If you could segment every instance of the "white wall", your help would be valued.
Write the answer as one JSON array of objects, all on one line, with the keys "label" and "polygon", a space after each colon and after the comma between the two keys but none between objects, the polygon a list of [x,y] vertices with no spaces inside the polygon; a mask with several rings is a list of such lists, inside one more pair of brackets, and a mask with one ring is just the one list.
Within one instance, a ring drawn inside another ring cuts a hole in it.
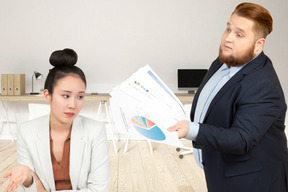
[{"label": "white wall", "polygon": [[[0,0],[0,73],[26,73],[26,80],[27,92],[31,92],[31,78],[33,70],[38,70],[46,76],[50,67],[48,60],[50,55],[54,50],[69,47],[75,49],[79,56],[78,66],[84,70],[87,76],[88,84],[88,91],[109,92],[117,84],[124,80],[140,67],[149,64],[154,70],[173,91],[177,91],[177,68],[207,68],[218,55],[218,49],[221,37],[231,13],[241,1],[235,0],[223,0],[219,1],[211,0],[200,1],[192,0],[110,0],[52,0],[46,1],[42,0]],[[269,9],[274,19],[274,30],[267,40],[265,51],[267,55],[271,57],[287,95],[288,91],[288,68],[286,64],[288,25],[288,0],[254,0],[258,3]],[[36,89],[43,88],[44,79],[35,82]]]},{"label": "white wall", "polygon": [[[242,2],[238,0],[205,0],[201,1],[195,0],[90,0],[51,0],[47,1],[41,0],[0,0],[0,73],[26,73],[26,92],[31,92],[31,82],[32,72],[36,70],[46,75],[51,67],[48,61],[50,54],[55,50],[68,47],[72,48],[77,52],[79,57],[78,66],[83,69],[87,76],[88,83],[87,92],[110,92],[114,86],[127,78],[140,67],[149,64],[162,79],[173,91],[177,92],[177,68],[208,68],[212,61],[217,57],[220,40],[228,20],[236,5]],[[253,2],[261,4],[271,12],[274,20],[274,30],[267,40],[265,52],[272,60],[288,100],[288,71],[286,55],[288,51],[287,45],[288,23],[288,0],[254,0]],[[44,78],[38,81],[34,81],[36,90],[43,87]]]}]

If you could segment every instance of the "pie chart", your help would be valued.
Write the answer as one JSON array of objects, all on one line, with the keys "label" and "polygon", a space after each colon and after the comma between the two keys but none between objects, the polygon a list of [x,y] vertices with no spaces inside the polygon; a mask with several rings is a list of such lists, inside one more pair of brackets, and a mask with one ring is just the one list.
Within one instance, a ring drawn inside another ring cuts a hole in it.
[{"label": "pie chart", "polygon": [[131,122],[133,126],[140,134],[149,139],[158,141],[162,141],[166,139],[166,137],[162,131],[155,123],[148,119],[142,116],[135,116],[131,118]]}]

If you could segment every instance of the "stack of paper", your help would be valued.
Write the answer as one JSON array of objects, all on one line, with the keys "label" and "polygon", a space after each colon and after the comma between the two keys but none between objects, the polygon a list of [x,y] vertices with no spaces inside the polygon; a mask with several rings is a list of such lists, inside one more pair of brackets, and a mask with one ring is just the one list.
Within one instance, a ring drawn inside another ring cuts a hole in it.
[{"label": "stack of paper", "polygon": [[111,95],[110,104],[111,111],[114,122],[119,133],[136,134],[147,139],[152,141],[164,143],[181,147],[183,146],[179,140],[176,132],[170,132],[166,129],[179,121],[187,118],[182,104],[172,91],[168,88],[153,70],[147,65],[145,67],[141,68],[125,81],[115,88],[113,90],[110,94]]}]

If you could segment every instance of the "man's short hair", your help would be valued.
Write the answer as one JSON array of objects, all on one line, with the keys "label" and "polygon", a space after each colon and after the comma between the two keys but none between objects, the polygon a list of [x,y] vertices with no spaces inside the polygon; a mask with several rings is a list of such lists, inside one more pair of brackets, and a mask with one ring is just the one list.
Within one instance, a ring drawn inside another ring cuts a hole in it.
[{"label": "man's short hair", "polygon": [[254,23],[254,27],[255,33],[258,38],[265,38],[272,32],[273,28],[273,20],[268,10],[261,6],[257,4],[251,3],[242,3],[237,6],[232,14],[236,14],[241,17],[244,17],[253,21]]}]

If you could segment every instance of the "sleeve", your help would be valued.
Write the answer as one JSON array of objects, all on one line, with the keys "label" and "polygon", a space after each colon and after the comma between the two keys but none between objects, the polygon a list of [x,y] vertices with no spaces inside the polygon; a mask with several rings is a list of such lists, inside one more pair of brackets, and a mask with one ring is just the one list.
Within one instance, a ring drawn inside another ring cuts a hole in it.
[{"label": "sleeve", "polygon": [[[17,156],[18,164],[27,166],[32,170],[34,171],[34,167],[33,163],[27,144],[25,140],[22,132],[24,128],[23,127],[21,124],[18,128],[17,133]],[[31,186],[27,187],[23,186],[25,185],[20,185],[17,190],[20,191],[24,191],[29,192],[36,191],[36,187],[35,183],[33,182]],[[32,180],[34,181],[34,179]]]},{"label": "sleeve", "polygon": [[216,127],[207,123],[201,124],[197,138],[197,140],[192,142],[195,148],[205,149],[209,149],[226,153],[235,154],[243,154],[253,149],[260,141],[265,134],[271,129],[278,129],[280,130],[283,123],[281,119],[285,109],[286,105],[278,86],[266,77],[263,77],[262,80],[257,79],[247,87],[243,87],[244,90],[234,104],[236,111],[233,117],[230,127]]},{"label": "sleeve", "polygon": [[184,137],[185,139],[194,140],[196,139],[199,131],[199,124],[194,122],[189,122],[189,129],[188,134]]},{"label": "sleeve", "polygon": [[62,190],[62,192],[104,192],[108,191],[108,189],[110,178],[109,157],[108,149],[106,132],[104,123],[102,126],[100,135],[96,134],[93,139],[92,145],[91,166],[91,170],[89,174],[87,183],[88,183],[87,188],[79,190]]}]

